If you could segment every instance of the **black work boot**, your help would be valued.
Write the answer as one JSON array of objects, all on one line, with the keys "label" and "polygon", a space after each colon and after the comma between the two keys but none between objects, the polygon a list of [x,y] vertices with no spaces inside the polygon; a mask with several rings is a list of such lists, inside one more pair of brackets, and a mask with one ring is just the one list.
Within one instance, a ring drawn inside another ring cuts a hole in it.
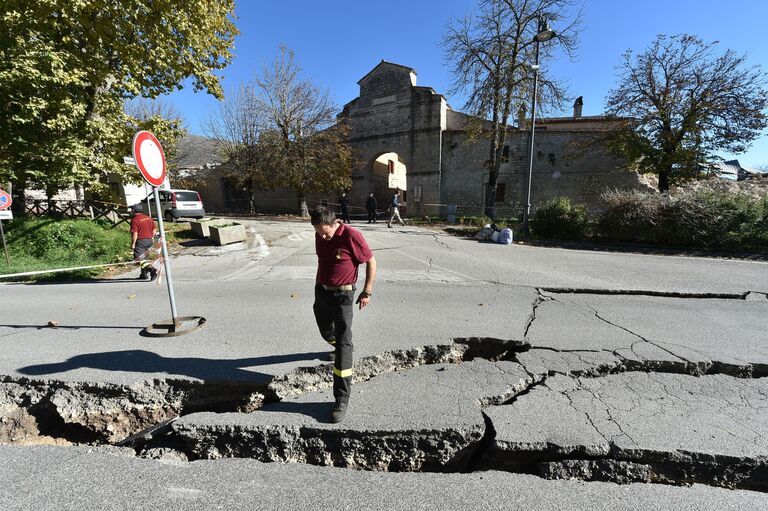
[{"label": "black work boot", "polygon": [[348,408],[348,402],[339,401],[337,400],[331,413],[330,418],[330,423],[340,423],[345,416]]}]

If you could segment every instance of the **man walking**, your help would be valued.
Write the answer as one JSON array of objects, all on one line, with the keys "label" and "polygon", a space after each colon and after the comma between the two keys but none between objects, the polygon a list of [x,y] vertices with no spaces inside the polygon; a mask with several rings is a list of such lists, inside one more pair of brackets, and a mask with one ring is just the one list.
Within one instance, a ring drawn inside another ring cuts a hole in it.
[{"label": "man walking", "polygon": [[131,247],[133,251],[134,261],[141,261],[140,265],[141,271],[138,280],[146,280],[148,277],[152,281],[156,279],[158,274],[157,270],[151,266],[149,261],[146,258],[146,253],[152,246],[154,242],[155,228],[155,222],[148,216],[143,214],[144,208],[140,202],[131,207],[131,225],[130,229],[131,237]]},{"label": "man walking", "polygon": [[346,223],[350,223],[349,215],[348,211],[349,205],[349,200],[346,196],[346,193],[342,193],[341,197],[339,199],[340,208],[342,219],[342,221]]},{"label": "man walking", "polygon": [[377,202],[373,192],[372,191],[366,201],[366,209],[368,213],[368,223],[370,224],[371,222],[375,223],[377,222],[376,217]]},{"label": "man walking", "polygon": [[353,305],[355,286],[358,276],[358,265],[366,263],[366,274],[364,288],[355,302],[361,310],[369,304],[376,272],[376,261],[366,241],[361,233],[337,220],[333,210],[320,206],[311,212],[311,222],[316,232],[315,241],[318,264],[315,289],[314,315],[322,338],[335,348],[333,372],[333,389],[335,404],[330,417],[330,422],[337,423],[343,419],[347,411],[351,390],[353,355],[352,333]]},{"label": "man walking", "polygon": [[396,191],[390,204],[390,217],[387,225],[388,229],[392,227],[392,222],[396,219],[401,225],[405,226],[405,224],[401,217],[399,213],[399,208],[401,204],[399,198],[399,189]]}]

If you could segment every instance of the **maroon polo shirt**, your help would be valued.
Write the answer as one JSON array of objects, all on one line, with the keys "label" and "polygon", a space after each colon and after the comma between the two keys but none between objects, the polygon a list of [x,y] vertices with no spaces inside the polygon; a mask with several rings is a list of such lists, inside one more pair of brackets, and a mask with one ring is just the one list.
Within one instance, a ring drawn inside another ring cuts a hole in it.
[{"label": "maroon polo shirt", "polygon": [[149,217],[141,213],[136,213],[131,221],[130,233],[138,233],[137,239],[149,239],[153,238],[154,228],[154,221]]},{"label": "maroon polo shirt", "polygon": [[316,245],[316,253],[318,257],[318,283],[329,286],[339,286],[356,283],[358,276],[358,266],[372,258],[373,254],[363,236],[359,231],[344,224],[340,224],[332,238],[326,241],[316,233],[315,237]]}]

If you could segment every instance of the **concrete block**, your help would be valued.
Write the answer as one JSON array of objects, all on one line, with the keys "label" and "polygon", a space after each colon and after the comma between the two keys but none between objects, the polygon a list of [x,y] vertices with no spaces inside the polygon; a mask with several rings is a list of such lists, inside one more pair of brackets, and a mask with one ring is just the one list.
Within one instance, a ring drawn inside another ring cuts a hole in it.
[{"label": "concrete block", "polygon": [[246,234],[244,225],[236,223],[224,226],[217,226],[213,225],[209,226],[210,234],[212,241],[217,245],[221,246],[246,240]]},{"label": "concrete block", "polygon": [[204,238],[210,236],[210,227],[217,222],[213,220],[207,220],[203,221],[193,221],[189,223],[193,232],[198,238]]}]

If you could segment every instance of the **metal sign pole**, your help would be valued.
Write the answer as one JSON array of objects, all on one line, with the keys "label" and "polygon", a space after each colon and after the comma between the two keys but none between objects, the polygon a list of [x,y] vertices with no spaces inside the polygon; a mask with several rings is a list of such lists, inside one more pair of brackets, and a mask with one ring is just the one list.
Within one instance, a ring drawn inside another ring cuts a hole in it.
[{"label": "metal sign pole", "polygon": [[150,189],[149,185],[145,182],[144,187],[145,185],[145,190],[146,196],[145,198],[147,203],[149,216],[152,217],[151,200],[150,202],[149,193],[149,189]]},{"label": "metal sign pole", "polygon": [[0,220],[0,236],[2,237],[2,241],[6,259],[8,267],[9,265],[10,267],[10,262],[6,241],[4,234],[4,231],[2,225],[2,220]]},{"label": "metal sign pole", "polygon": [[[166,178],[166,166],[165,157],[159,140],[150,132],[142,130],[135,134],[131,145],[132,149],[132,158],[124,158],[125,163],[134,163],[142,175],[147,184],[152,185],[156,212],[160,233],[163,262],[165,270],[172,317],[170,322],[163,321],[151,324],[144,331],[144,335],[152,337],[162,337],[179,336],[193,332],[206,325],[206,319],[200,316],[193,316],[179,317],[177,313],[173,285],[170,260],[168,252],[161,206],[159,195],[159,190]],[[189,325],[192,321],[197,324],[192,327],[184,328],[185,325]],[[148,195],[147,202],[151,202]],[[149,210],[151,216],[151,206]]]},{"label": "metal sign pole", "polygon": [[175,331],[176,327],[178,327],[176,306],[171,273],[170,262],[168,256],[164,226],[161,211],[161,207],[159,198],[158,187],[154,187],[154,197],[161,239],[161,245],[169,297],[173,324],[170,331]]}]

